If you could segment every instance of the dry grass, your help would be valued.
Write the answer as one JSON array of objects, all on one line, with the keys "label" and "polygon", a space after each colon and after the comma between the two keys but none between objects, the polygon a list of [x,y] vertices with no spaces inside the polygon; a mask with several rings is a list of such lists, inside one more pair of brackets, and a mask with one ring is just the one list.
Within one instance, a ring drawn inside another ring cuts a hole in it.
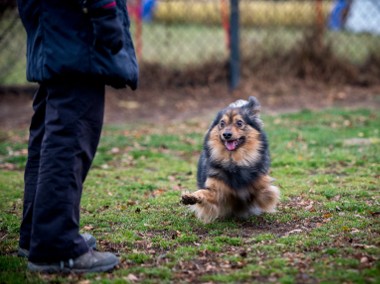
[{"label": "dry grass", "polygon": [[[299,26],[303,27],[312,25],[316,20],[317,10],[316,1],[287,1],[283,2],[263,1],[240,1],[240,9],[241,25],[272,26]],[[221,13],[223,1],[180,1],[160,2],[156,9],[155,19],[164,22],[174,22],[208,24],[212,23],[217,24],[221,24]],[[331,9],[332,1],[323,1],[322,8],[322,12],[325,17]],[[227,9],[229,15],[229,5],[227,4]],[[229,3],[228,0],[223,2]]]}]

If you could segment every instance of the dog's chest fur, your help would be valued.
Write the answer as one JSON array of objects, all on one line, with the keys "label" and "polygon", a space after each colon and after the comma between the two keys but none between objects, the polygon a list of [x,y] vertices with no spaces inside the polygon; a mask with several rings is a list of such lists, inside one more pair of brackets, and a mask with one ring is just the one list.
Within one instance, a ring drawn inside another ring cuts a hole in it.
[{"label": "dog's chest fur", "polygon": [[222,181],[232,189],[238,191],[246,189],[251,187],[255,182],[258,178],[260,174],[254,164],[250,167],[243,167],[235,165],[232,161],[227,165],[220,166],[220,164],[215,164],[211,163],[210,167],[209,176],[217,179]]}]

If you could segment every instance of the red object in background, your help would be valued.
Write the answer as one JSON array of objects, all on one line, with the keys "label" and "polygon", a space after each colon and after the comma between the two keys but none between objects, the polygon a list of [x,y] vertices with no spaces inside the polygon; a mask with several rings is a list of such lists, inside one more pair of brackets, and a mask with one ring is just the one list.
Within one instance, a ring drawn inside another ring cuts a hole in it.
[{"label": "red object in background", "polygon": [[221,7],[221,15],[222,25],[224,29],[225,33],[225,40],[227,51],[230,49],[230,28],[229,17],[227,0],[222,0],[220,1]]},{"label": "red object in background", "polygon": [[320,30],[322,30],[324,25],[324,18],[323,13],[322,0],[317,0],[316,5],[316,15],[317,25]]},{"label": "red object in background", "polygon": [[127,6],[128,12],[132,19],[134,20],[136,28],[135,31],[135,38],[134,40],[137,57],[140,61],[142,54],[142,0],[134,0],[132,1],[128,1],[128,5]]},{"label": "red object in background", "polygon": [[320,49],[321,48],[322,48],[323,43],[324,25],[324,18],[323,13],[322,0],[316,0],[316,8],[315,6],[316,14],[316,43]]}]

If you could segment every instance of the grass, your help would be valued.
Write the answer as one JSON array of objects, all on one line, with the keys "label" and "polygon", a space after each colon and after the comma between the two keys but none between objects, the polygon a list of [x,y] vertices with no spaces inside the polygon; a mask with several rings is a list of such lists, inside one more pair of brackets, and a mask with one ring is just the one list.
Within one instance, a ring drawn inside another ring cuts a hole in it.
[{"label": "grass", "polygon": [[[192,66],[198,66],[204,63],[205,61],[210,62],[214,61],[219,62],[228,59],[228,51],[226,48],[224,31],[221,26],[210,26],[198,24],[174,24],[152,23],[150,24],[144,24],[142,36],[142,55],[141,62],[160,64],[164,66],[181,69]],[[258,26],[252,27],[248,26],[241,28],[240,44],[242,57],[247,56],[252,56],[258,60],[262,57],[280,53],[290,52],[299,46],[299,42],[303,40],[307,31],[306,27],[266,26]],[[371,54],[375,54],[379,44],[379,38],[369,34],[356,34],[345,32],[336,32],[326,31],[324,38],[327,42],[331,43],[333,52],[339,57],[355,65],[359,66],[366,62]],[[135,34],[133,28],[131,33]],[[343,43],[351,43],[348,45]]]},{"label": "grass", "polygon": [[[281,26],[300,26],[302,27],[314,24],[316,20],[317,6],[316,2],[312,1],[294,1],[240,1],[239,6],[240,21],[242,25],[270,26],[276,25]],[[230,5],[229,1],[212,0],[214,1],[173,1],[159,2],[154,13],[154,18],[160,22],[183,23],[194,23],[221,24],[221,15],[224,10],[228,19],[230,12]],[[323,1],[320,6],[323,17],[327,17],[332,8],[332,1]]]},{"label": "grass", "polygon": [[380,227],[379,181],[380,165],[380,118],[378,112],[364,109],[358,110],[332,109],[318,112],[304,111],[296,113],[263,117],[269,138],[272,157],[272,174],[282,192],[282,199],[277,212],[243,220],[222,220],[206,225],[199,222],[179,201],[182,192],[195,189],[196,163],[202,145],[203,123],[191,121],[178,125],[109,125],[105,127],[97,155],[85,185],[81,206],[81,229],[94,235],[98,240],[99,250],[111,250],[120,256],[121,266],[111,273],[95,275],[42,275],[26,272],[26,260],[16,257],[19,223],[22,211],[23,164],[26,158],[26,131],[0,132],[0,239],[0,278],[2,283],[45,283],[49,282],[112,283],[140,282],[145,283],[211,282],[222,283],[261,283],[265,282],[288,283],[379,283]]},{"label": "grass", "polygon": [[17,17],[17,10],[9,10],[1,16],[0,23],[0,33],[1,37],[0,46],[0,85],[24,84],[26,81],[26,34],[21,22]]}]

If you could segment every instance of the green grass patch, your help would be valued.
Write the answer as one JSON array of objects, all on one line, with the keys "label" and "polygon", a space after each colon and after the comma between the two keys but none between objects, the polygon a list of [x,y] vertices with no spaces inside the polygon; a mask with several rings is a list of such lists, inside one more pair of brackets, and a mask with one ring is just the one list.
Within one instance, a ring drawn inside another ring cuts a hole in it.
[{"label": "green grass patch", "polygon": [[317,112],[308,111],[263,117],[269,139],[272,158],[272,174],[282,193],[281,202],[276,213],[253,217],[246,220],[230,219],[207,224],[200,223],[190,211],[179,203],[182,192],[196,190],[196,166],[205,130],[192,121],[182,128],[141,126],[105,126],[96,159],[85,183],[81,206],[81,229],[94,235],[98,240],[98,250],[116,252],[121,258],[121,266],[110,274],[88,275],[44,275],[26,272],[26,260],[16,257],[19,224],[22,212],[23,184],[23,171],[27,149],[26,131],[3,132],[0,141],[0,255],[0,280],[6,283],[62,283],[66,282],[123,283],[133,280],[144,283],[214,282],[221,283],[261,283],[265,282],[288,283],[302,282],[343,283],[379,283],[380,227],[379,214],[380,116],[375,110],[357,110],[331,109]]}]

